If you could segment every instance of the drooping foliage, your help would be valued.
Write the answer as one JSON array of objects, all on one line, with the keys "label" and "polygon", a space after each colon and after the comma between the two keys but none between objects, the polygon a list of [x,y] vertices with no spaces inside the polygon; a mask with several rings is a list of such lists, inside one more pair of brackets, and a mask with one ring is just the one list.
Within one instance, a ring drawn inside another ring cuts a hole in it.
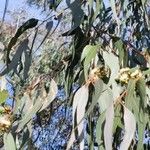
[{"label": "drooping foliage", "polygon": [[[119,1],[111,0],[107,1],[103,0],[94,0],[82,1],[78,0],[54,1],[46,1],[38,1],[48,12],[53,11],[52,16],[51,14],[42,22],[36,19],[31,19],[27,21],[18,29],[16,33],[10,40],[4,51],[7,54],[3,56],[7,64],[0,73],[1,76],[10,75],[15,90],[15,94],[13,98],[13,104],[11,108],[4,106],[0,120],[0,127],[4,130],[1,130],[4,135],[4,144],[6,149],[20,149],[26,146],[30,149],[33,143],[31,138],[33,122],[39,114],[54,102],[60,85],[64,87],[66,94],[66,98],[65,103],[68,108],[72,108],[72,131],[68,132],[69,136],[67,144],[64,149],[70,149],[77,146],[82,150],[86,145],[90,149],[98,148],[107,150],[114,149],[144,149],[143,140],[145,131],[149,131],[150,127],[150,90],[149,86],[150,82],[149,75],[150,77],[150,20],[150,9],[148,1],[144,0],[125,0]],[[60,27],[68,15],[71,22],[68,21],[67,31]],[[1,103],[4,103],[4,98],[6,95],[4,83],[1,89]],[[45,26],[45,30],[44,35],[40,33],[41,27]],[[56,33],[61,28],[61,34]],[[29,139],[23,138],[26,135]],[[65,1],[65,8],[60,4],[64,5]]]}]

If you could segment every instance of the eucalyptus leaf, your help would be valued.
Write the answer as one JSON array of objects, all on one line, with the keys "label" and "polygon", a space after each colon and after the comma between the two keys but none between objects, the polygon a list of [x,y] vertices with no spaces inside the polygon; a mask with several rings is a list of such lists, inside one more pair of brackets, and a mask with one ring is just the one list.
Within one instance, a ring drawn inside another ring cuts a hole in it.
[{"label": "eucalyptus leaf", "polygon": [[124,48],[124,44],[122,40],[121,39],[119,40],[118,41],[114,43],[115,47],[118,49],[119,55],[119,61],[120,65],[124,66],[123,65],[123,62],[125,54]]},{"label": "eucalyptus leaf", "polygon": [[18,47],[15,54],[12,59],[11,63],[9,64],[8,65],[0,74],[0,76],[2,76],[8,73],[12,70],[16,71],[14,70],[16,70],[19,63],[20,63],[22,54],[24,50],[25,51],[27,48],[28,50],[28,44],[29,40],[27,39],[26,39],[22,41]]},{"label": "eucalyptus leaf", "polygon": [[29,110],[22,119],[19,123],[17,131],[18,131],[18,132],[22,130],[27,123],[30,122],[34,115],[39,111],[42,106],[42,101],[43,100],[39,99],[38,100],[34,105],[33,107],[29,109]]},{"label": "eucalyptus leaf", "polygon": [[0,79],[0,83],[1,81],[0,86],[0,90],[2,91],[7,89],[6,84],[7,86],[7,81],[5,76],[2,76]]},{"label": "eucalyptus leaf", "polygon": [[16,147],[14,139],[11,133],[10,132],[8,133],[4,133],[4,138],[3,136],[4,140],[4,146],[5,150],[16,150]]},{"label": "eucalyptus leaf", "polygon": [[108,65],[111,71],[111,73],[109,81],[109,83],[107,84],[111,85],[115,80],[117,78],[120,67],[119,65],[119,61],[118,57],[113,54],[114,53],[109,53],[105,51],[103,51],[103,57],[106,65]]},{"label": "eucalyptus leaf", "polygon": [[[75,139],[74,129],[75,125],[74,124],[76,119],[77,123],[78,127],[77,126],[78,132],[78,134],[81,135],[83,131],[84,127],[84,121],[83,119],[85,114],[85,110],[88,100],[89,92],[88,87],[87,85],[83,85],[82,87],[78,89],[74,96],[73,103],[73,129],[69,140],[67,146],[67,150],[70,149],[73,144],[73,143]],[[80,145],[80,149],[83,150],[84,148],[84,139],[85,138],[81,139]],[[77,113],[77,118],[75,118],[75,113]]]},{"label": "eucalyptus leaf", "polygon": [[57,94],[58,90],[58,88],[56,83],[52,78],[50,86],[50,90],[46,97],[44,98],[43,99],[43,105],[41,109],[39,110],[41,111],[50,105],[50,104],[55,98]]},{"label": "eucalyptus leaf", "polygon": [[127,87],[127,96],[125,98],[125,105],[126,105],[128,109],[132,110],[132,102],[134,99],[134,94],[135,90],[136,82],[134,79],[130,79]]},{"label": "eucalyptus leaf", "polygon": [[112,148],[113,133],[113,127],[114,113],[114,107],[112,102],[108,108],[107,107],[106,114],[106,120],[104,128],[104,135],[105,149],[107,150],[111,150]]},{"label": "eucalyptus leaf", "polygon": [[7,66],[10,62],[10,60],[9,55],[12,48],[16,43],[20,35],[22,34],[27,30],[31,28],[33,28],[37,25],[38,21],[38,19],[32,18],[27,21],[21,26],[20,26],[15,35],[10,41],[7,47],[6,51],[7,51],[6,58]]},{"label": "eucalyptus leaf", "polygon": [[8,97],[9,95],[7,90],[2,90],[4,91],[0,91],[0,104],[4,103]]},{"label": "eucalyptus leaf", "polygon": [[143,144],[144,134],[146,127],[147,122],[146,122],[145,118],[146,120],[145,115],[145,114],[141,109],[139,113],[138,124],[137,123],[138,127],[138,140],[137,149],[139,149],[139,150],[143,148]]},{"label": "eucalyptus leaf", "polygon": [[122,105],[118,105],[115,107],[115,111],[114,122],[113,129],[113,133],[115,133],[115,132],[118,126],[119,127],[123,129],[122,117],[121,106]]},{"label": "eucalyptus leaf", "polygon": [[133,138],[134,138],[136,129],[136,123],[135,118],[132,112],[124,106],[124,117],[125,129],[125,133],[123,139],[122,143],[121,141],[120,149],[123,150],[127,150],[129,147],[131,143]]},{"label": "eucalyptus leaf", "polygon": [[147,104],[146,99],[146,87],[145,80],[142,78],[138,80],[136,84],[136,86],[138,93],[140,97],[140,102],[144,110]]},{"label": "eucalyptus leaf", "polygon": [[107,110],[110,105],[113,101],[113,96],[112,92],[110,88],[107,89],[103,92],[101,94],[99,98],[98,99],[98,103],[100,108],[100,112],[102,113],[106,110]]},{"label": "eucalyptus leaf", "polygon": [[85,58],[84,63],[84,68],[85,80],[87,80],[88,76],[88,71],[89,65],[93,58],[95,58],[97,51],[99,46],[97,45],[91,46],[93,45],[87,45],[84,49],[82,55],[81,56],[81,60]]},{"label": "eucalyptus leaf", "polygon": [[96,128],[96,143],[97,141],[98,145],[100,145],[104,142],[102,140],[103,130],[103,126],[106,116],[105,117],[106,113],[105,112],[101,114],[100,115],[97,121]]}]

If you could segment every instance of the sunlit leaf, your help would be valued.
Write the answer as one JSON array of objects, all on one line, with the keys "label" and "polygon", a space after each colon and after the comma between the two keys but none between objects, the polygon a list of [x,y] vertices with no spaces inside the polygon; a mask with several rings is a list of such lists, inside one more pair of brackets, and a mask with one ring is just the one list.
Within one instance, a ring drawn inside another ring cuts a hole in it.
[{"label": "sunlit leaf", "polygon": [[103,51],[103,57],[105,61],[106,65],[108,65],[110,67],[111,71],[111,73],[109,81],[109,85],[111,85],[115,80],[117,78],[120,66],[119,65],[119,61],[118,57],[113,54],[114,53],[109,53],[105,51]]},{"label": "sunlit leaf", "polygon": [[0,86],[1,87],[0,90],[2,91],[8,89],[6,88],[7,82],[5,75],[4,77],[3,75],[0,79],[0,83],[1,81]]},{"label": "sunlit leaf", "polygon": [[[84,126],[84,120],[81,119],[83,118],[85,114],[85,110],[88,100],[89,93],[88,88],[88,86],[84,86],[81,88],[84,88],[80,91],[81,93],[75,97],[78,98],[77,113],[77,117],[76,121],[77,119],[77,124],[79,124],[78,127],[78,131],[79,137],[82,133],[83,134],[84,130],[83,132]],[[81,139],[80,146],[80,150],[84,150],[84,135],[83,135],[83,139]]]},{"label": "sunlit leaf", "polygon": [[8,97],[9,95],[7,90],[2,90],[4,91],[0,91],[0,104],[4,103]]},{"label": "sunlit leaf", "polygon": [[[98,48],[98,46],[94,45],[95,46],[91,45],[86,45],[83,50],[81,57],[81,61],[83,61],[84,57],[85,58],[91,53],[96,53],[96,52]],[[94,55],[95,54],[93,54],[93,55]]]},{"label": "sunlit leaf", "polygon": [[113,133],[113,127],[114,113],[114,108],[113,103],[107,108],[106,113],[106,120],[104,128],[104,135],[105,149],[107,150],[111,150],[112,149],[112,145]]},{"label": "sunlit leaf", "polygon": [[9,132],[10,133],[5,133],[3,138],[4,140],[4,146],[5,150],[16,150],[16,147],[14,139],[11,133]]},{"label": "sunlit leaf", "polygon": [[122,143],[121,141],[120,149],[123,150],[127,150],[129,147],[132,141],[132,140],[134,137],[136,129],[136,123],[135,118],[133,114],[129,109],[124,106],[124,119],[125,129],[125,133],[123,139]]},{"label": "sunlit leaf", "polygon": [[[78,127],[78,134],[80,137],[83,131],[84,126],[84,122],[83,118],[85,114],[85,108],[87,104],[89,94],[88,91],[88,87],[89,86],[85,85],[83,86],[79,89],[78,90],[75,94],[73,101],[73,128],[74,130],[75,125],[74,124],[75,120],[76,120]],[[72,146],[75,139],[74,131],[72,130],[72,133],[68,143],[67,148],[68,149]],[[80,146],[80,148],[81,150],[84,149],[84,139],[81,139]],[[76,119],[75,117],[75,112],[77,117]]]},{"label": "sunlit leaf", "polygon": [[88,74],[88,71],[89,65],[92,59],[95,58],[98,48],[98,45],[93,45],[95,46],[89,45],[87,45],[84,49],[82,54],[81,57],[81,62],[85,57],[84,64],[84,70],[85,78],[87,81],[88,76],[87,78]]}]

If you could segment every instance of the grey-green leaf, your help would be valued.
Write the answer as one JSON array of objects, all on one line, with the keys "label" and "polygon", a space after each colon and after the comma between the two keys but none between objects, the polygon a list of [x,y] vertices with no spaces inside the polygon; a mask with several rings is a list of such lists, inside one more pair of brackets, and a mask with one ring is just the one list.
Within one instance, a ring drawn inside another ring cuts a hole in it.
[{"label": "grey-green leaf", "polygon": [[139,94],[142,107],[143,107],[143,110],[145,108],[147,104],[146,103],[146,87],[145,80],[142,78],[138,80],[136,86],[137,84],[136,88],[137,86],[137,90]]},{"label": "grey-green leaf", "polygon": [[89,65],[92,59],[95,58],[97,52],[98,46],[99,45],[93,45],[95,46],[89,45],[85,47],[81,57],[81,59],[82,61],[85,57],[84,64],[84,71],[85,79],[86,81],[88,77],[88,73]]},{"label": "grey-green leaf", "polygon": [[21,121],[19,122],[18,129],[16,130],[21,131],[23,128],[32,118],[40,109],[42,106],[42,100],[38,99],[38,100],[32,108],[30,109],[29,110],[25,115]]},{"label": "grey-green leaf", "polygon": [[4,146],[5,150],[16,150],[16,147],[14,139],[11,133],[10,132],[8,133],[4,133],[4,138],[3,136],[4,140]]},{"label": "grey-green leaf", "polygon": [[112,146],[113,134],[113,127],[114,113],[114,108],[113,103],[107,108],[106,113],[106,120],[104,128],[104,135],[105,149],[108,150],[112,150]]}]

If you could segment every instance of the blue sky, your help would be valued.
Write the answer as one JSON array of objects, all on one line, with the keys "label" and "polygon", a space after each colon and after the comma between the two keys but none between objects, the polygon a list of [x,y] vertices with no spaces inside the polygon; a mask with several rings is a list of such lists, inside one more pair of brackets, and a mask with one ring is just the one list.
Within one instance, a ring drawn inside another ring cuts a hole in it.
[{"label": "blue sky", "polygon": [[[27,19],[30,18],[34,18],[32,17],[40,19],[45,15],[43,15],[41,13],[42,10],[33,6],[32,7],[27,4],[26,5],[26,0],[9,0],[8,7],[8,11],[12,11],[11,12],[20,10],[24,10],[26,11],[28,15],[27,14]],[[3,13],[5,6],[5,0],[0,0],[0,19],[2,19]],[[11,17],[9,13],[7,13],[6,16],[5,20],[7,21],[11,21]]]}]

